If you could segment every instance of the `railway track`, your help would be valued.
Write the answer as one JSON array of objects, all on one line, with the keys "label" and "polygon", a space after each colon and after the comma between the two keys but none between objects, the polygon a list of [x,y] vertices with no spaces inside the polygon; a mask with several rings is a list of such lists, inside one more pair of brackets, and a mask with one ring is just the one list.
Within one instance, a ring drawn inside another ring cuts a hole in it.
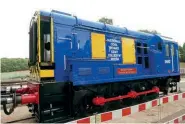
[{"label": "railway track", "polygon": [[6,87],[6,86],[19,85],[24,85],[28,83],[28,81],[24,80],[13,80],[11,81],[5,81],[1,82],[1,86]]},{"label": "railway track", "polygon": [[29,118],[20,119],[7,122],[5,123],[21,123],[22,121],[26,121],[32,119],[34,119],[34,117],[27,117]]}]

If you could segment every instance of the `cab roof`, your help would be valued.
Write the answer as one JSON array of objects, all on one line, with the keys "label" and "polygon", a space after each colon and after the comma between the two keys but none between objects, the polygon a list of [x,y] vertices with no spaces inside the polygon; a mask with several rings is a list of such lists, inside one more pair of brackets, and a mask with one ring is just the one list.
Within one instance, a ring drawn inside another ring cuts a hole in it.
[{"label": "cab roof", "polygon": [[[111,25],[98,22],[89,21],[77,18],[77,16],[74,16],[70,14],[63,12],[55,10],[50,11],[52,12],[43,11],[39,11],[40,15],[45,16],[49,16],[53,17],[55,23],[59,23],[61,24],[73,26],[82,27],[90,28],[94,30],[100,30],[104,31],[113,32],[118,34],[122,34],[124,35],[133,37],[143,39],[151,39],[151,38],[156,36],[155,34],[146,33],[142,32],[129,30],[125,27],[121,28],[122,27],[118,27]],[[176,42],[171,38],[159,35],[156,35],[159,37],[165,42]]]}]

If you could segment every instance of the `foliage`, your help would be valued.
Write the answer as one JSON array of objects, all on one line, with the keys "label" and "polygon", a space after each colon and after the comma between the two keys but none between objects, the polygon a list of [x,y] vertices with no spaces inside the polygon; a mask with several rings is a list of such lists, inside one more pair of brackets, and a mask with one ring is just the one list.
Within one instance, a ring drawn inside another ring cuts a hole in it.
[{"label": "foliage", "polygon": [[24,70],[28,70],[28,59],[26,58],[1,58],[1,72],[8,72],[17,71]]},{"label": "foliage", "polygon": [[138,31],[143,32],[153,34],[160,34],[158,31],[154,30],[152,30],[142,29]]},{"label": "foliage", "polygon": [[103,17],[98,20],[98,21],[103,23],[113,25],[113,20],[105,17]]},{"label": "foliage", "polygon": [[179,54],[180,62],[184,61],[183,60],[183,53],[182,55],[183,51],[183,50],[181,46],[179,46]]},{"label": "foliage", "polygon": [[185,62],[185,42],[182,47],[180,46],[179,45],[179,50],[180,62]]}]

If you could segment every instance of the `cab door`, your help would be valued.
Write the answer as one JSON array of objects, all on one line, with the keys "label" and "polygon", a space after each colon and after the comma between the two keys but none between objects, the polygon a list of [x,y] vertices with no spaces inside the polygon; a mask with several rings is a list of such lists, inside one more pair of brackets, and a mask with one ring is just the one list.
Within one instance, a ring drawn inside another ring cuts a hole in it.
[{"label": "cab door", "polygon": [[42,63],[49,64],[50,62],[50,64],[54,63],[54,41],[53,37],[54,33],[53,24],[53,19],[52,17],[44,16],[39,15],[38,18],[38,40],[39,62]]},{"label": "cab door", "polygon": [[44,16],[39,14],[41,13],[38,13],[37,18],[37,46],[38,50],[37,51],[39,68],[38,69],[38,73],[41,81],[43,79],[47,79],[47,78],[51,80],[54,79],[54,72],[55,68],[54,59],[54,31],[53,27],[54,25],[53,18],[49,16]]}]

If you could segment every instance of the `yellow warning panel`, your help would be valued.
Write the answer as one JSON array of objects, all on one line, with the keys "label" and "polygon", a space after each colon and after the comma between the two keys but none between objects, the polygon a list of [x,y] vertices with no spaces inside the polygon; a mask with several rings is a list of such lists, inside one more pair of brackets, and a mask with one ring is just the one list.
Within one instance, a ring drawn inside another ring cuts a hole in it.
[{"label": "yellow warning panel", "polygon": [[104,34],[96,33],[92,32],[91,35],[91,40],[92,54],[92,59],[105,59],[106,57],[106,52],[105,39],[105,35]]},{"label": "yellow warning panel", "polygon": [[53,77],[54,77],[54,70],[40,70],[40,78]]},{"label": "yellow warning panel", "polygon": [[135,48],[135,44],[134,39],[122,37],[122,56],[123,64],[136,64]]}]

